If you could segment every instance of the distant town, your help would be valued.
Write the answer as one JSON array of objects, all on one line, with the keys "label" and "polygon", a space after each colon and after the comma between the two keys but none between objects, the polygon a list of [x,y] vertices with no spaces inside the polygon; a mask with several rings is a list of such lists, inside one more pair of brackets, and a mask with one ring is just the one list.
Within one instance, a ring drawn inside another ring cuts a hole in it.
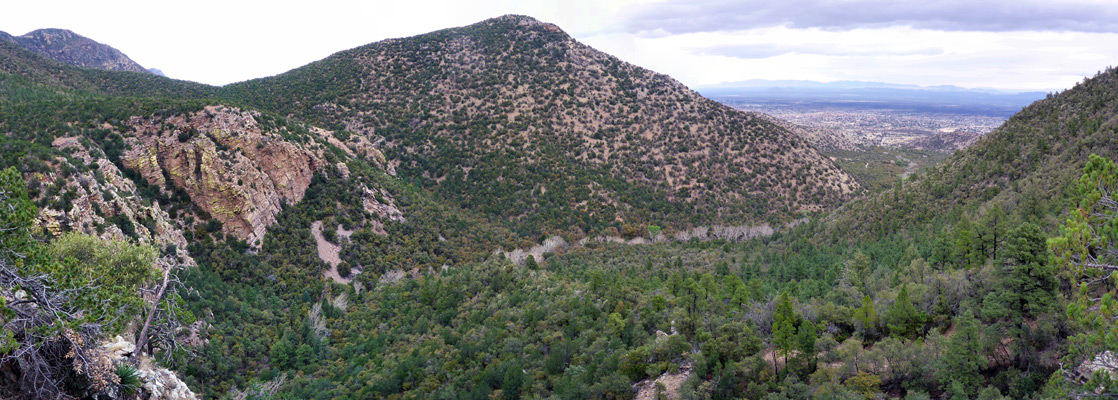
[{"label": "distant town", "polygon": [[911,109],[866,108],[846,107],[840,108],[812,103],[801,104],[748,102],[734,103],[719,99],[737,109],[765,113],[808,128],[826,129],[845,137],[859,146],[905,147],[914,140],[942,134],[979,137],[991,131],[1005,121],[1004,117],[996,116],[927,112]]}]

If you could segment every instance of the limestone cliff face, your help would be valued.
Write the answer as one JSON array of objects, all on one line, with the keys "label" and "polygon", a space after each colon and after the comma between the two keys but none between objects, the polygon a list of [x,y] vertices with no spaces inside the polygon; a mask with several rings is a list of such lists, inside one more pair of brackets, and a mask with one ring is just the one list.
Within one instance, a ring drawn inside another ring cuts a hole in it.
[{"label": "limestone cliff face", "polygon": [[168,117],[133,117],[127,124],[134,130],[124,139],[129,148],[121,158],[125,166],[138,172],[150,183],[168,191],[172,185],[185,191],[196,205],[223,224],[223,231],[256,246],[260,245],[267,227],[276,221],[276,216],[284,204],[293,204],[301,200],[314,175],[325,164],[318,151],[322,146],[313,140],[302,143],[287,141],[278,133],[265,130],[255,119],[259,114],[221,106],[210,106],[196,113]]}]

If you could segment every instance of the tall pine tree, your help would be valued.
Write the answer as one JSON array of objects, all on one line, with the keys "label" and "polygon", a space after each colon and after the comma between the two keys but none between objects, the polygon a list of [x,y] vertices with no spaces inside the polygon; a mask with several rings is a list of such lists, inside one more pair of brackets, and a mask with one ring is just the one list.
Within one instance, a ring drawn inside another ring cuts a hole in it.
[{"label": "tall pine tree", "polygon": [[[772,340],[774,348],[774,366],[776,363],[775,355],[780,354],[784,359],[784,363],[787,364],[788,354],[795,348],[795,328],[796,316],[790,299],[787,292],[783,292],[778,299],[774,309],[772,332]],[[777,368],[777,373],[779,376],[779,368]]]}]

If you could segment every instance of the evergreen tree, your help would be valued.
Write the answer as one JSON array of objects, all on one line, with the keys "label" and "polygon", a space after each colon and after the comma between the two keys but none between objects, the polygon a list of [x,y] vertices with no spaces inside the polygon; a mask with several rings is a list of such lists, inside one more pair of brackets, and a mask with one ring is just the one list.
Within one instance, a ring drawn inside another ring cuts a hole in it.
[{"label": "evergreen tree", "polygon": [[890,335],[911,339],[920,333],[927,318],[926,314],[913,305],[908,295],[907,285],[902,285],[895,301],[886,314],[886,320]]},{"label": "evergreen tree", "polygon": [[876,337],[879,320],[878,314],[875,310],[872,298],[868,295],[863,297],[862,306],[856,309],[853,316],[853,322],[855,327],[862,336],[867,339]]},{"label": "evergreen tree", "polygon": [[797,356],[798,364],[802,366],[801,373],[805,376],[814,372],[816,364],[817,349],[816,344],[818,338],[815,324],[807,320],[803,320],[799,326],[796,337],[796,349],[799,353]]},{"label": "evergreen tree", "polygon": [[866,290],[866,281],[869,276],[872,263],[870,257],[858,250],[851,259],[846,262],[846,269],[845,278],[851,285],[864,291]]},{"label": "evergreen tree", "polygon": [[992,321],[1013,340],[1010,347],[1014,365],[1024,370],[1031,370],[1030,366],[1037,357],[1038,350],[1033,348],[1035,340],[1030,340],[1034,335],[1035,320],[1054,311],[1057,302],[1056,298],[1057,282],[1054,272],[1048,261],[1048,251],[1045,237],[1039,227],[1030,223],[1026,223],[1009,233],[1004,252],[998,271],[1000,283],[995,289],[985,297],[982,313],[985,318]]},{"label": "evergreen tree", "polygon": [[966,390],[966,396],[973,396],[979,387],[985,382],[980,370],[986,366],[987,361],[983,355],[981,345],[981,335],[977,320],[973,316],[973,314],[968,310],[955,320],[955,333],[950,339],[941,359],[935,374],[938,380],[952,388],[958,385]]},{"label": "evergreen tree", "polygon": [[[779,298],[776,304],[773,317],[772,338],[775,353],[782,355],[786,365],[788,354],[795,348],[795,321],[796,317],[789,297],[787,292],[783,292]],[[779,368],[777,371],[779,375]]]},{"label": "evergreen tree", "polygon": [[981,248],[986,257],[997,259],[1000,255],[1000,250],[1001,244],[1005,237],[1009,218],[1003,209],[998,205],[994,205],[983,217],[979,224],[978,233]]},{"label": "evergreen tree", "polygon": [[1039,227],[1031,223],[1026,223],[1009,233],[1004,257],[999,272],[1003,284],[999,288],[998,301],[1006,305],[1010,313],[1006,318],[1012,320],[1032,319],[1051,311],[1055,305],[1057,282],[1054,271],[1048,264],[1048,251],[1045,236]]},{"label": "evergreen tree", "polygon": [[[1118,166],[1114,161],[1095,155],[1091,155],[1078,182],[1073,188],[1080,201],[1078,209],[1071,211],[1058,237],[1051,239],[1049,245],[1054,255],[1053,259],[1063,274],[1071,279],[1074,287],[1072,301],[1067,308],[1067,316],[1082,327],[1081,333],[1071,342],[1075,344],[1070,350],[1071,355],[1085,358],[1092,357],[1103,349],[1112,349],[1118,346],[1118,293],[1115,289],[1113,273],[1118,267],[1118,207],[1113,192],[1118,189]],[[1082,390],[1096,390],[1093,386]]]}]

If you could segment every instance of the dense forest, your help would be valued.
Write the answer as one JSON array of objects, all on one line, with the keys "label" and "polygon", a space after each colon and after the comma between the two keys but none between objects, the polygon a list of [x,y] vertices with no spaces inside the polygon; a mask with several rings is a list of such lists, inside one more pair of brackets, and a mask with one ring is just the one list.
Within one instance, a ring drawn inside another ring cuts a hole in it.
[{"label": "dense forest", "polygon": [[[662,156],[701,160],[698,143],[757,155],[774,142],[771,161],[818,152],[770,125],[692,95],[629,103],[640,96],[579,93],[605,81],[625,93],[665,92],[669,79],[597,54],[538,21],[508,17],[472,26],[352,50],[278,77],[217,88],[137,73],[88,70],[66,66],[0,41],[0,386],[0,398],[135,398],[149,394],[151,365],[169,368],[200,398],[674,399],[1038,399],[1112,395],[1118,391],[1112,353],[1118,346],[1114,293],[1116,222],[1118,74],[1112,69],[1034,104],[970,147],[906,179],[864,175],[871,192],[847,201],[848,175],[831,162],[793,167],[790,179],[759,163],[747,174],[703,175],[717,168],[701,165],[687,174],[702,189],[689,192],[660,184],[654,163],[640,164],[641,132],[645,107],[682,107],[710,120],[681,122]],[[243,211],[212,206],[238,197],[206,197],[181,183],[192,176],[230,176],[229,183],[197,178],[198,185],[275,201],[275,215],[258,244],[222,224]],[[275,194],[291,188],[240,181],[237,174],[283,175],[285,165],[252,164],[249,157],[276,152],[275,141],[314,172],[295,201]],[[772,222],[774,233],[735,241],[714,237],[667,240],[700,225]],[[554,85],[506,75],[510,68],[549,71],[576,81]],[[416,109],[412,92],[443,96],[446,104],[474,104],[462,110]],[[602,58],[607,74],[583,81],[571,61]],[[593,113],[607,114],[609,129],[567,132]],[[554,234],[559,244],[520,260],[509,252],[534,246]],[[485,72],[442,67],[447,62],[510,64]],[[151,131],[165,136],[148,159],[135,154]],[[555,88],[528,105],[513,88]],[[781,192],[780,200],[734,194],[733,187]],[[226,137],[267,137],[255,146],[235,147]],[[197,129],[232,114],[248,123]],[[132,344],[134,349],[114,356],[102,342]],[[688,141],[691,128],[726,141]],[[511,39],[513,53],[487,54]],[[379,55],[396,56],[390,63],[361,63]],[[197,160],[178,170],[165,160]],[[477,148],[509,139],[489,153]],[[221,171],[203,175],[202,164]]]}]

